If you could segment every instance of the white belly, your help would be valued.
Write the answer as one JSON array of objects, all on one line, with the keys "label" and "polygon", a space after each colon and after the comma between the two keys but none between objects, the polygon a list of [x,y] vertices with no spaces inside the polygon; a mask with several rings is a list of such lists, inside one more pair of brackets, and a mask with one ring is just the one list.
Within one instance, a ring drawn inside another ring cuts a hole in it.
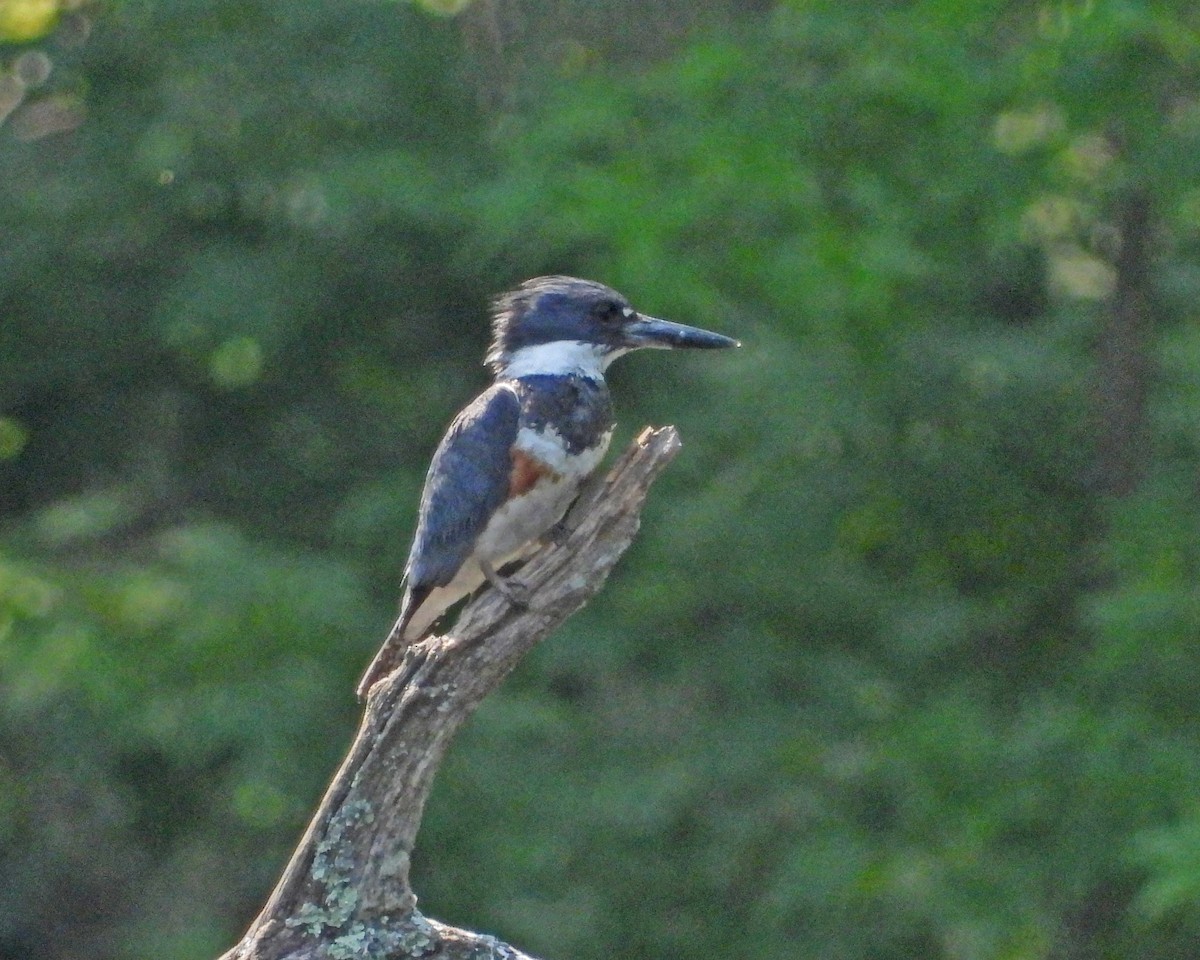
[{"label": "white belly", "polygon": [[551,428],[540,432],[524,427],[519,431],[515,446],[547,466],[552,473],[540,478],[526,493],[508,500],[496,511],[477,540],[475,548],[449,584],[433,590],[412,617],[404,633],[406,639],[417,639],[426,633],[438,616],[459,599],[475,591],[486,580],[477,560],[481,558],[497,569],[527,556],[537,547],[539,542],[563,517],[577,495],[582,484],[595,470],[603,458],[611,438],[610,430],[595,447],[578,456],[569,456],[561,439]]},{"label": "white belly", "polygon": [[497,567],[518,558],[524,551],[547,533],[563,516],[578,492],[582,478],[574,479],[559,476],[542,478],[528,493],[509,500],[498,509],[489,522],[477,542],[475,553]]},{"label": "white belly", "polygon": [[604,434],[596,446],[579,455],[569,456],[561,439],[551,428],[538,432],[528,428],[521,428],[515,444],[516,448],[544,463],[551,473],[539,479],[529,491],[506,502],[494,514],[477,542],[475,553],[497,567],[520,557],[560,521],[577,495],[582,484],[594,471],[604,457],[612,432]]}]

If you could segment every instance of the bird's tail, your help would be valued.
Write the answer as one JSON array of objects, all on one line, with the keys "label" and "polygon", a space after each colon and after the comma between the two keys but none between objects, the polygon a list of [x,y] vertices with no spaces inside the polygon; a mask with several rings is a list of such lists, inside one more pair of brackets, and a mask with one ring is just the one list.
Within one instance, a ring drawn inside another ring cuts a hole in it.
[{"label": "bird's tail", "polygon": [[365,701],[372,686],[394,670],[402,661],[405,651],[412,641],[405,636],[411,619],[418,605],[414,596],[414,592],[411,588],[405,591],[400,612],[387,637],[360,680],[355,691],[360,702]]}]

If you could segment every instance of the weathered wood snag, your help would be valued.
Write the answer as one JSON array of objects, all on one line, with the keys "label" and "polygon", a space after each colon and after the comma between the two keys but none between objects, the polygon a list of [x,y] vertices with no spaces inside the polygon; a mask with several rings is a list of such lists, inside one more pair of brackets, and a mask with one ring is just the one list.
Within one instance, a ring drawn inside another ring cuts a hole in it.
[{"label": "weathered wood snag", "polygon": [[430,637],[408,648],[398,668],[373,687],[358,734],[273,894],[242,940],[220,960],[298,960],[419,957],[432,960],[526,957],[495,938],[447,926],[419,914],[409,878],[410,859],[434,775],[454,734],[482,701],[532,648],[595,595],[637,532],[640,512],[650,485],[680,448],[675,429],[644,429],[601,483],[583,497],[570,518],[571,531],[561,545],[545,547],[517,575],[531,597],[527,607],[515,606],[492,589],[470,601],[450,635]]}]

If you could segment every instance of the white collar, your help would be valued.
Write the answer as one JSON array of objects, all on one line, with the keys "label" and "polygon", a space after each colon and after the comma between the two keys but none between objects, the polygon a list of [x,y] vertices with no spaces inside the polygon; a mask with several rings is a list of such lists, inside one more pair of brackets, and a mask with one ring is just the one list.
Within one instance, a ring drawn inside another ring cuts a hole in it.
[{"label": "white collar", "polygon": [[552,375],[557,376],[574,375],[596,380],[601,379],[609,363],[628,350],[607,350],[599,345],[577,340],[573,341],[559,341],[522,347],[514,351],[504,360],[500,375],[508,379],[538,375]]}]

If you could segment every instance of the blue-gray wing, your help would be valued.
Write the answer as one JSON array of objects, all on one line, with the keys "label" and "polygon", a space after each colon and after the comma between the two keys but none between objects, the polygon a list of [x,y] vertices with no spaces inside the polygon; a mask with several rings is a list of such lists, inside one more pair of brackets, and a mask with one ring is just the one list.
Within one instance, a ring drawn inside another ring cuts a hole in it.
[{"label": "blue-gray wing", "polygon": [[406,569],[409,592],[424,592],[449,583],[468,556],[493,513],[508,497],[513,464],[511,452],[519,430],[520,402],[511,386],[497,383],[481,394],[456,417],[434,455],[424,487],[415,538]]}]

